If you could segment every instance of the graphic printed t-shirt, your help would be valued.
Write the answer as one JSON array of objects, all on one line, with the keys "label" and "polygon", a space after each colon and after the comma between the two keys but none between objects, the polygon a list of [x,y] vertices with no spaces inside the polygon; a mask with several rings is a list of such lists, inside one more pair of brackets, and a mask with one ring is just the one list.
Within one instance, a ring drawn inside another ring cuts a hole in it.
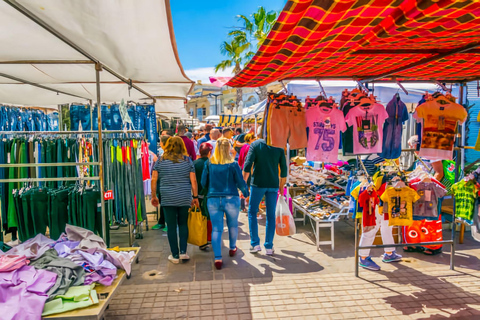
[{"label": "graphic printed t-shirt", "polygon": [[455,139],[455,133],[458,122],[464,123],[468,115],[464,107],[459,104],[441,99],[437,100],[430,100],[418,106],[415,113],[415,117],[422,120],[422,138],[420,148],[419,156],[432,160],[442,160],[444,159],[453,160],[453,150]]},{"label": "graphic printed t-shirt", "polygon": [[452,186],[452,192],[454,196],[455,200],[456,217],[461,219],[465,221],[470,224],[472,224],[472,217],[473,219],[475,201],[479,190],[476,185],[474,181],[470,181],[466,182],[462,178],[462,180]]},{"label": "graphic printed t-shirt", "polygon": [[376,207],[379,203],[378,193],[374,190],[370,192],[367,189],[360,194],[358,199],[359,205],[363,207],[363,217],[362,221],[364,227],[369,226],[376,226]]},{"label": "graphic printed t-shirt", "polygon": [[388,116],[388,115],[385,109],[382,105],[376,103],[365,107],[359,105],[349,111],[349,112],[345,118],[346,122],[349,126],[353,126],[353,150],[354,154],[365,154],[380,153],[382,152],[383,138],[383,125]]},{"label": "graphic printed t-shirt", "polygon": [[413,203],[417,201],[421,197],[413,189],[408,187],[396,188],[391,187],[391,188],[386,189],[381,198],[382,201],[387,204],[388,211],[389,217],[389,226],[408,226],[412,225],[413,221]]},{"label": "graphic printed t-shirt", "polygon": [[438,218],[438,199],[444,197],[446,193],[446,190],[442,188],[437,184],[433,182],[421,182],[411,185],[417,192],[420,197],[420,199],[414,203],[414,216],[418,216],[424,218]]},{"label": "graphic printed t-shirt", "polygon": [[338,162],[338,153],[340,138],[340,132],[344,132],[346,129],[346,123],[342,111],[335,108],[330,108],[321,107],[317,108],[311,108],[307,110],[305,115],[309,134],[308,140],[307,155],[306,157],[308,161],[320,161],[330,163]]}]

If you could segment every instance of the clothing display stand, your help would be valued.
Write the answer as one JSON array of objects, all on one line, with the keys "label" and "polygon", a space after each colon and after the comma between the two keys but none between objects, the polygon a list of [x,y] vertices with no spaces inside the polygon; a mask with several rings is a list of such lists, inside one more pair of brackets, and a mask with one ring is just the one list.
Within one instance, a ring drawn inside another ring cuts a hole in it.
[{"label": "clothing display stand", "polygon": [[[4,179],[0,179],[0,183],[14,183],[51,182],[74,181],[103,181],[102,173],[97,176],[81,177],[42,178],[26,178]],[[11,164],[0,164],[0,168],[11,168],[34,167],[83,166],[97,166],[101,167],[103,163],[103,155],[99,152],[99,161],[95,162],[49,163],[33,163]],[[29,136],[44,135],[69,135],[98,134],[98,131],[88,131],[0,131],[0,135],[25,135]],[[137,226],[133,226],[129,221],[128,231],[129,237],[129,247],[133,246],[134,233],[137,232],[141,233],[141,225]],[[144,132],[140,130],[103,130],[103,133],[108,134],[141,134]],[[102,193],[101,191],[102,211],[102,226],[103,238],[106,243],[106,228],[104,206]],[[0,240],[4,240],[4,233],[3,230],[0,234]],[[99,150],[100,148],[100,137],[99,139]]]}]

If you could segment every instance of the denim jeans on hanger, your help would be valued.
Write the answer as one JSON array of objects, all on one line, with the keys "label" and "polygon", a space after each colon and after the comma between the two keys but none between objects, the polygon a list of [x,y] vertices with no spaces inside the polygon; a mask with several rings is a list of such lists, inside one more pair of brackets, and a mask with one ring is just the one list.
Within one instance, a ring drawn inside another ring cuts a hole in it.
[{"label": "denim jeans on hanger", "polygon": [[136,122],[136,106],[130,105],[131,106],[127,106],[127,108],[128,114],[133,124],[134,125],[130,124],[127,123],[127,129],[130,130],[139,130],[135,124]]},{"label": "denim jeans on hanger", "polygon": [[112,105],[110,109],[111,112],[112,126],[110,130],[122,130],[122,119],[120,114],[119,105]]},{"label": "denim jeans on hanger", "polygon": [[81,122],[82,130],[91,130],[90,113],[90,107],[87,105],[71,105],[70,110],[71,127],[71,131],[78,131],[79,129],[79,125]]},{"label": "denim jeans on hanger", "polygon": [[9,107],[4,106],[0,106],[0,131],[8,131],[8,117],[7,108]]},{"label": "denim jeans on hanger", "polygon": [[27,126],[26,127],[28,120],[28,116],[27,112],[29,112],[25,109],[19,109],[18,116],[17,127],[17,131],[28,131]]},{"label": "denim jeans on hanger", "polygon": [[157,143],[158,145],[158,136],[156,120],[155,106],[153,105],[148,105],[148,112],[146,120],[146,127],[145,125],[146,136],[148,140],[149,144],[149,149],[156,154],[158,150]]},{"label": "denim jeans on hanger", "polygon": [[59,116],[58,112],[52,112],[54,113],[49,113],[47,116],[47,130],[50,131],[59,131]]},{"label": "denim jeans on hanger", "polygon": [[10,107],[8,110],[7,114],[8,114],[9,127],[9,131],[19,131],[19,120],[22,120],[21,119],[19,109],[15,107]]},{"label": "denim jeans on hanger", "polygon": [[24,127],[25,131],[35,131],[35,127],[34,116],[35,111],[38,111],[36,110],[27,110],[29,109],[25,110],[23,114],[24,114],[23,118],[24,122]]},{"label": "denim jeans on hanger", "polygon": [[101,109],[102,125],[102,129],[107,130],[111,130],[113,121],[112,117],[111,106],[109,105],[101,105]]},{"label": "denim jeans on hanger", "polygon": [[134,124],[135,130],[145,130],[145,124],[148,113],[148,111],[145,107],[144,105],[138,105],[134,107],[135,113],[134,119],[132,119]]}]

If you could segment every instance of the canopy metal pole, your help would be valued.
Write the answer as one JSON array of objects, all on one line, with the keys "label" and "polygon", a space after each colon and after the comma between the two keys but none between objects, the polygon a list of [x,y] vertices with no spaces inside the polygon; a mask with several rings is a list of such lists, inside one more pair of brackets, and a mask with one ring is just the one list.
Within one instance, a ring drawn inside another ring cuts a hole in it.
[{"label": "canopy metal pole", "polygon": [[[109,245],[107,242],[106,231],[107,226],[106,225],[106,218],[104,196],[104,178],[103,169],[104,163],[102,131],[102,119],[101,112],[98,112],[98,124],[99,158],[99,166],[100,188],[101,211],[102,225],[102,233],[104,241]],[[102,71],[102,65],[98,63],[95,65],[96,79],[96,84],[97,104],[98,108],[101,104],[100,87],[100,71]]]}]

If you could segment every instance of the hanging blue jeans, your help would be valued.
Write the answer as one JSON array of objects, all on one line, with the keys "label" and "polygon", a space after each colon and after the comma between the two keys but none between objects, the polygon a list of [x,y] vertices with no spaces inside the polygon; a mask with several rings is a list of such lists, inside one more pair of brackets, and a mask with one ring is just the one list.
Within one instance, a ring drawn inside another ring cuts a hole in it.
[{"label": "hanging blue jeans", "polygon": [[71,130],[74,131],[78,131],[79,129],[79,125],[81,122],[82,130],[91,130],[90,115],[90,107],[87,105],[71,105],[70,108]]},{"label": "hanging blue jeans", "polygon": [[113,122],[112,116],[111,107],[110,105],[101,105],[102,126],[102,129],[107,130],[112,130]]},{"label": "hanging blue jeans", "polygon": [[227,196],[223,197],[208,197],[207,202],[208,210],[212,224],[212,246],[216,260],[221,260],[222,258],[221,250],[222,242],[222,237],[224,226],[223,218],[225,214],[227,222],[229,237],[229,249],[234,250],[236,247],[236,243],[238,235],[238,221],[240,206],[240,198],[237,196]]},{"label": "hanging blue jeans", "polygon": [[47,130],[50,131],[59,131],[59,116],[58,112],[52,112],[54,113],[49,113],[47,116]]},{"label": "hanging blue jeans", "polygon": [[0,131],[9,131],[9,126],[8,115],[7,108],[9,107],[4,106],[0,106]]},{"label": "hanging blue jeans", "polygon": [[20,127],[19,123],[21,119],[19,109],[15,107],[11,107],[7,110],[9,126],[9,131],[20,131],[21,125]]},{"label": "hanging blue jeans", "polygon": [[110,109],[112,122],[111,129],[108,130],[122,130],[122,120],[119,109],[119,105],[111,105]]},{"label": "hanging blue jeans", "polygon": [[147,118],[148,112],[148,111],[144,105],[138,105],[134,107],[135,111],[135,115],[133,120],[132,118],[134,124],[135,130],[145,130],[145,123]]},{"label": "hanging blue jeans", "polygon": [[34,116],[35,111],[39,111],[37,110],[28,110],[28,109],[23,111],[24,117],[23,115],[24,125],[24,130],[27,131],[35,131],[35,127]]},{"label": "hanging blue jeans", "polygon": [[149,143],[149,149],[155,154],[157,153],[158,149],[158,136],[156,120],[155,106],[153,105],[148,105],[148,112],[147,116],[145,129],[147,138]]},{"label": "hanging blue jeans", "polygon": [[260,203],[265,194],[266,214],[266,228],[265,243],[264,245],[266,249],[273,249],[273,242],[275,231],[275,214],[278,188],[260,188],[251,186],[249,207],[248,214],[251,243],[251,246],[255,246],[260,245],[260,239],[258,235],[258,228],[257,215]]}]

